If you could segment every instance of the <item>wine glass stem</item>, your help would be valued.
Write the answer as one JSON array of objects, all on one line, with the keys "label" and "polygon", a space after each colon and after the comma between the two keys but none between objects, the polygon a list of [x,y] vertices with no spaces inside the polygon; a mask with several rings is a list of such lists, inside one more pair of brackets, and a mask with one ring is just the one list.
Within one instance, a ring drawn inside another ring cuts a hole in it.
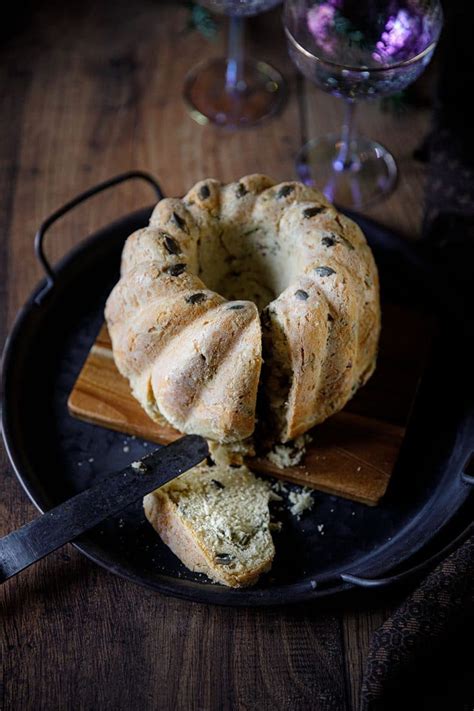
[{"label": "wine glass stem", "polygon": [[244,22],[243,18],[231,15],[229,23],[229,29],[226,76],[226,91],[229,93],[234,93],[240,90],[242,86],[243,74],[244,38]]},{"label": "wine glass stem", "polygon": [[340,148],[338,154],[333,163],[334,169],[338,172],[349,170],[353,167],[354,159],[352,152],[352,144],[354,129],[354,117],[356,105],[354,101],[345,100],[345,113],[343,125],[342,127]]}]

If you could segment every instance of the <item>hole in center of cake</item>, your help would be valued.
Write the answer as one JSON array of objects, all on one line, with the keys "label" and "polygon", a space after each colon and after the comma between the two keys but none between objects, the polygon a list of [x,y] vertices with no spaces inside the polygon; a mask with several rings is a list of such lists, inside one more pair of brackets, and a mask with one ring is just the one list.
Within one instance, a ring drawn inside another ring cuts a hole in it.
[{"label": "hole in center of cake", "polygon": [[242,226],[228,226],[216,230],[214,234],[202,239],[198,247],[198,274],[207,286],[229,300],[249,300],[255,303],[260,311],[262,310],[292,283],[293,277],[293,259],[283,248],[275,231],[261,223],[250,223]]}]

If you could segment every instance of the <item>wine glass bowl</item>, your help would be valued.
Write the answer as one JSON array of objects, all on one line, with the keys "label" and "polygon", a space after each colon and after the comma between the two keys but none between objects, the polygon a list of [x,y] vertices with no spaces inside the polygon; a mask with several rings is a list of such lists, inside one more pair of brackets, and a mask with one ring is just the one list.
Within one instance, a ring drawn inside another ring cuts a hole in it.
[{"label": "wine glass bowl", "polygon": [[322,188],[329,198],[344,206],[360,208],[388,194],[395,184],[397,173],[395,160],[384,146],[367,138],[355,137],[353,131],[354,101],[384,97],[403,90],[417,79],[431,59],[439,37],[442,25],[442,12],[439,0],[415,0],[383,2],[376,0],[286,0],[284,21],[290,57],[302,74],[324,91],[344,99],[346,103],[346,116],[341,136],[325,136],[312,140],[302,148],[297,160],[297,173],[307,183]]},{"label": "wine glass bowl", "polygon": [[240,128],[256,125],[278,111],[282,105],[286,96],[286,84],[279,71],[265,62],[255,60],[245,56],[243,40],[243,22],[245,17],[255,15],[275,7],[282,0],[200,0],[201,4],[214,11],[229,16],[230,20],[227,57],[211,59],[200,64],[189,72],[185,82],[184,97],[191,115],[198,123],[205,124],[210,123],[229,128]]}]

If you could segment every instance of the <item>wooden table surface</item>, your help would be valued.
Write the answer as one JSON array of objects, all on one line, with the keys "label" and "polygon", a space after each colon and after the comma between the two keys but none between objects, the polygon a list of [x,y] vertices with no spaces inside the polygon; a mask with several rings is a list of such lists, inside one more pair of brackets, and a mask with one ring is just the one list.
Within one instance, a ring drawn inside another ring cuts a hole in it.
[{"label": "wooden table surface", "polygon": [[[198,179],[209,175],[227,181],[252,172],[265,172],[279,180],[294,178],[294,155],[305,138],[338,128],[343,113],[339,101],[320,92],[298,76],[287,56],[277,11],[249,21],[249,48],[284,71],[292,94],[282,115],[256,129],[230,133],[195,124],[187,114],[180,95],[185,74],[198,60],[223,53],[223,28],[213,42],[186,28],[189,12],[177,3],[148,0],[37,4],[31,0],[26,15],[18,17],[1,44],[0,217],[0,337],[2,344],[18,309],[42,275],[33,255],[33,234],[43,218],[78,192],[117,173],[138,167],[158,176],[168,194],[181,194]],[[0,589],[2,663],[1,709],[161,709],[165,710],[278,709],[358,709],[358,695],[370,637],[398,600],[375,597],[365,603],[346,602],[332,608],[307,605],[276,609],[230,609],[205,606],[167,598],[117,578],[87,561],[69,545]],[[382,112],[377,104],[360,107],[358,123],[365,133],[385,143],[397,157],[401,176],[396,193],[367,213],[412,238],[418,234],[422,212],[423,169],[411,156],[428,129],[429,111],[412,108],[400,116]],[[150,202],[148,189],[133,184],[93,200],[55,227],[47,251],[55,260],[87,234],[120,215]],[[15,479],[2,449],[1,468],[0,531],[2,535],[31,519],[36,513]]]}]

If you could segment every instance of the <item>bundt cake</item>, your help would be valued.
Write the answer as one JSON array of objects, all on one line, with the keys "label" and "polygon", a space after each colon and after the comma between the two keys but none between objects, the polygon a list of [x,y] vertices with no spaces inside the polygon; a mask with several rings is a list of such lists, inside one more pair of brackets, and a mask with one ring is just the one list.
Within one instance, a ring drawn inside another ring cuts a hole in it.
[{"label": "bundt cake", "polygon": [[108,299],[105,312],[117,367],[130,382],[134,394],[153,420],[163,417],[181,432],[196,433],[224,444],[249,438],[255,429],[258,398],[258,419],[267,423],[280,442],[291,440],[340,410],[374,370],[380,326],[378,276],[372,254],[359,227],[336,210],[320,192],[293,181],[277,185],[264,175],[251,175],[227,186],[211,178],[198,182],[183,199],[162,199],[153,211],[149,226],[130,235],[123,250],[121,277]]}]

